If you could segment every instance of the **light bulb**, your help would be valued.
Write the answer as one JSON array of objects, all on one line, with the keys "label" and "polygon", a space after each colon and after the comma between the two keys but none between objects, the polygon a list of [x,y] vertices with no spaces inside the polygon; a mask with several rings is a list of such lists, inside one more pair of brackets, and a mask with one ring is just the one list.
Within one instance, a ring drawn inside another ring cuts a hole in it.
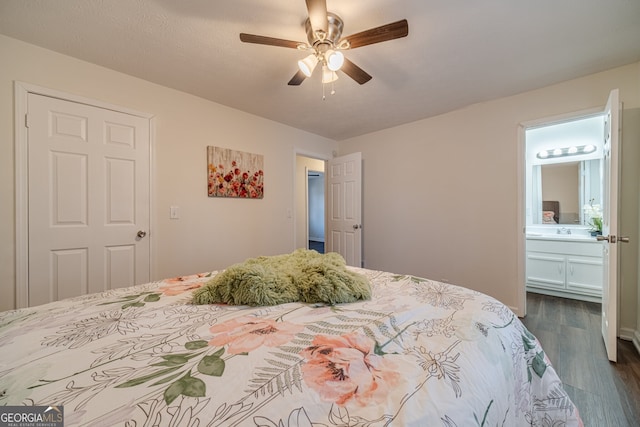
[{"label": "light bulb", "polygon": [[342,66],[344,62],[344,56],[341,52],[330,49],[325,52],[325,60],[330,71],[335,71],[339,70]]},{"label": "light bulb", "polygon": [[318,59],[315,54],[311,54],[302,60],[298,61],[298,66],[300,70],[306,75],[304,76],[310,77],[312,74],[318,62]]},{"label": "light bulb", "polygon": [[333,71],[328,68],[328,66],[323,66],[322,69],[322,83],[324,84],[333,82],[337,80],[338,79],[338,75]]}]

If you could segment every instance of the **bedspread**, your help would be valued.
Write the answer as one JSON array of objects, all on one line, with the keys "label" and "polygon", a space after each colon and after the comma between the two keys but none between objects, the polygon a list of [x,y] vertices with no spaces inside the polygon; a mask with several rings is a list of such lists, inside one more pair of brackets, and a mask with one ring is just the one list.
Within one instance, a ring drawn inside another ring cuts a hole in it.
[{"label": "bedspread", "polygon": [[336,305],[292,303],[263,307],[191,304],[191,293],[217,272],[171,279],[59,301],[41,306],[0,313],[0,405],[64,405],[65,425],[130,426],[267,426],[271,427],[320,426],[580,426],[580,416],[537,340],[508,308],[491,297],[462,287],[406,275],[352,268],[371,279],[372,300]]}]

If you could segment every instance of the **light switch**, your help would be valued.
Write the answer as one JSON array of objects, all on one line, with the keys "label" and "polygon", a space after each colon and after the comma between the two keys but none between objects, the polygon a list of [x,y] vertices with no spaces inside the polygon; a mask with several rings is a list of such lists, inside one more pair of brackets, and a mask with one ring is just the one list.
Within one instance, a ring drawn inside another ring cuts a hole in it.
[{"label": "light switch", "polygon": [[171,206],[170,209],[170,219],[179,219],[179,207],[177,206]]}]

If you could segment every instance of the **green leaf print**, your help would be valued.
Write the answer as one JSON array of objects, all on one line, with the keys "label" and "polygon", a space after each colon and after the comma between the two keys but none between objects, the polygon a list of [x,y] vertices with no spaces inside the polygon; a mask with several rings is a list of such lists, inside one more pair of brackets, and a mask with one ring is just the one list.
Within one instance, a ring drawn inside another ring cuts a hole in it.
[{"label": "green leaf print", "polygon": [[187,342],[184,347],[188,350],[197,350],[202,348],[206,348],[208,346],[208,342],[205,340],[198,340],[194,341]]},{"label": "green leaf print", "polygon": [[172,372],[180,368],[180,366],[173,366],[175,367],[170,367],[166,369],[158,371],[154,373],[140,377],[132,379],[120,385],[116,386],[116,388],[124,388],[136,386],[150,380],[155,379]]},{"label": "green leaf print", "polygon": [[144,298],[144,301],[147,302],[156,302],[160,300],[160,294],[154,293],[153,293]]},{"label": "green leaf print", "polygon": [[536,354],[536,355],[532,361],[532,368],[538,377],[542,378],[547,368],[547,364],[545,362],[544,357],[544,353],[545,352],[541,351]]},{"label": "green leaf print", "polygon": [[165,402],[169,405],[178,397],[182,395],[189,397],[205,397],[206,385],[201,379],[191,377],[190,372],[187,372],[184,376],[171,384],[164,393]]},{"label": "green leaf print", "polygon": [[213,355],[203,357],[199,363],[197,368],[200,373],[211,376],[216,376],[221,377],[225,369],[225,361],[218,356]]},{"label": "green leaf print", "polygon": [[174,355],[166,355],[161,357],[165,361],[150,365],[152,366],[180,366],[185,364],[193,356],[180,354],[176,354]]},{"label": "green leaf print", "polygon": [[529,351],[535,348],[536,346],[534,341],[525,335],[522,335],[523,346],[524,346],[525,351]]}]

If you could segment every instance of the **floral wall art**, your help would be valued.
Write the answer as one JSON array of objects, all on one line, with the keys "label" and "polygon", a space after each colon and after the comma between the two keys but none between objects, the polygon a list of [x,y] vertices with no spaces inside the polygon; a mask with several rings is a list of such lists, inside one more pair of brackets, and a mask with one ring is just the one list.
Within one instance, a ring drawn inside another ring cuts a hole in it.
[{"label": "floral wall art", "polygon": [[225,197],[259,199],[263,199],[264,189],[263,155],[244,152],[212,146],[207,146],[208,177],[208,197]]}]

